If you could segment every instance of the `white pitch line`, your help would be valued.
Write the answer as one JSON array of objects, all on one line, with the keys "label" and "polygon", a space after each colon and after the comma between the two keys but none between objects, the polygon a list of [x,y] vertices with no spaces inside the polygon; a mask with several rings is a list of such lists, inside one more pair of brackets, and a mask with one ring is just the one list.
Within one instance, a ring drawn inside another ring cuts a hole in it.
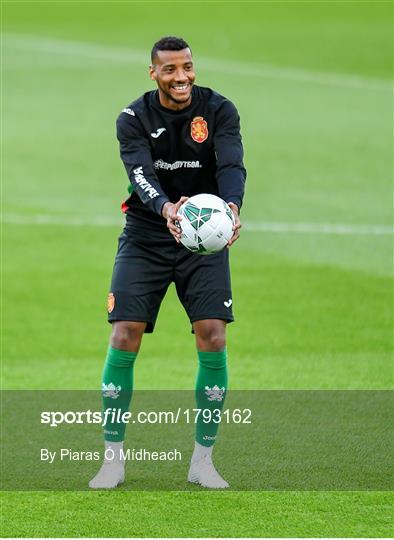
[{"label": "white pitch line", "polygon": [[[394,234],[394,227],[382,225],[362,225],[311,223],[269,222],[244,222],[242,229],[248,232],[284,234],[315,234],[338,235],[354,235],[385,236]],[[1,222],[6,224],[25,225],[57,225],[74,227],[87,226],[99,226],[97,227],[113,226],[122,227],[124,224],[124,220],[115,218],[97,216],[89,218],[72,216],[39,215],[27,216],[16,214],[6,214],[2,216]]]},{"label": "white pitch line", "polygon": [[99,216],[99,217],[92,216],[91,218],[71,216],[61,216],[38,214],[30,216],[26,216],[17,214],[4,214],[0,221],[4,223],[20,225],[45,225],[78,226],[124,226],[124,220],[115,218]]},{"label": "white pitch line", "polygon": [[[197,65],[199,69],[211,71],[228,75],[241,75],[251,77],[258,77],[276,80],[287,80],[299,83],[310,83],[328,86],[334,86],[346,88],[392,91],[392,82],[379,79],[375,79],[336,73],[314,71],[301,68],[288,68],[264,64],[256,64],[234,61],[206,58],[198,56]],[[49,54],[74,56],[102,60],[107,60],[125,65],[130,64],[139,64],[147,66],[149,62],[149,56],[147,52],[133,49],[105,46],[98,44],[64,40],[13,33],[4,33],[4,41],[5,49],[8,47],[16,49],[29,50],[29,64],[34,66],[31,56],[31,50]],[[11,62],[8,68],[12,68]]]},{"label": "white pitch line", "polygon": [[305,223],[261,222],[245,222],[242,229],[253,232],[286,233],[326,234],[343,235],[375,235],[379,236],[386,235],[394,235],[394,227],[381,225],[358,225],[336,224],[312,223]]}]

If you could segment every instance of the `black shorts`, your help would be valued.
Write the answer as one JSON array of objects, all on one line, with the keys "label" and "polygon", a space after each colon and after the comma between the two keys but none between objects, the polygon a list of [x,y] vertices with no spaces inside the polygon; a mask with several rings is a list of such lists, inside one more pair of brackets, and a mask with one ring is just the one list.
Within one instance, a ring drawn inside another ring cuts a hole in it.
[{"label": "black shorts", "polygon": [[139,321],[148,323],[145,332],[149,333],[153,331],[161,303],[171,282],[175,283],[177,294],[191,322],[206,319],[220,319],[229,322],[233,321],[231,287],[228,249],[216,254],[203,256],[191,252],[181,245],[177,244],[167,229],[160,227],[151,229],[147,225],[129,224],[120,237],[113,272],[110,292],[108,298],[108,321]]}]

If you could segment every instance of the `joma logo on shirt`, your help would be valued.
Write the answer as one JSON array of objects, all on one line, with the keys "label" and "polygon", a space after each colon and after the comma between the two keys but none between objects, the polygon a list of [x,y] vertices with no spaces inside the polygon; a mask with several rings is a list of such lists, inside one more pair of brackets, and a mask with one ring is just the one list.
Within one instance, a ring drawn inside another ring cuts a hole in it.
[{"label": "joma logo on shirt", "polygon": [[159,196],[159,194],[155,188],[145,179],[142,166],[139,167],[133,170],[135,181],[138,184],[142,190],[146,192],[151,199],[153,199],[158,196]]}]

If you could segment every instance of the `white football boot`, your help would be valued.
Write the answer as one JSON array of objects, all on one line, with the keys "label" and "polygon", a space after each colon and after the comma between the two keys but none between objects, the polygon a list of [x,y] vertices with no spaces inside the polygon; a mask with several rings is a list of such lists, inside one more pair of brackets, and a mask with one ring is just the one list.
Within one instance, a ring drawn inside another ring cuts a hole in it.
[{"label": "white football boot", "polygon": [[121,461],[110,460],[105,460],[99,471],[93,479],[89,483],[89,487],[93,489],[112,489],[116,487],[124,482],[125,474],[125,463]]},{"label": "white football boot", "polygon": [[188,481],[192,483],[196,483],[204,487],[215,489],[224,489],[229,487],[229,485],[220,475],[216,470],[209,456],[205,455],[201,460],[191,463],[188,475]]},{"label": "white football boot", "polygon": [[89,482],[89,487],[95,489],[113,489],[124,482],[125,474],[125,462],[123,452],[123,448],[124,442],[105,441],[105,445],[104,462],[96,476]]}]

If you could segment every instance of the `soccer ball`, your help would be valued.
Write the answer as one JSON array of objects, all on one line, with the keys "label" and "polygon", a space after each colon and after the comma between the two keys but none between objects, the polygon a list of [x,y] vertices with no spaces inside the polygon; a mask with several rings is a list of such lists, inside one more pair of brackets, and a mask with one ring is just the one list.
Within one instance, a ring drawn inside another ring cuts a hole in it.
[{"label": "soccer ball", "polygon": [[234,216],[232,211],[225,201],[215,195],[209,194],[201,194],[190,197],[180,208],[177,214],[183,217],[179,222],[181,230],[181,242],[187,249],[198,254],[207,255],[219,252],[226,246],[233,234]]}]

